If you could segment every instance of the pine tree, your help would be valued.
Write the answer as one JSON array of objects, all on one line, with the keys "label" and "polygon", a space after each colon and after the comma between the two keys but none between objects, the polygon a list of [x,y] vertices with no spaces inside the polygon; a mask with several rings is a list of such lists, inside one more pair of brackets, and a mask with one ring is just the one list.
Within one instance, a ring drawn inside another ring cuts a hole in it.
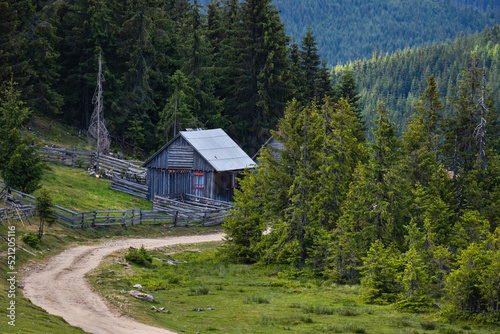
[{"label": "pine tree", "polygon": [[56,218],[53,211],[52,205],[52,200],[48,191],[44,187],[39,191],[36,203],[36,210],[39,220],[39,226],[38,237],[40,241],[43,236],[45,224],[52,225],[56,222]]},{"label": "pine tree", "polygon": [[171,80],[174,91],[170,98],[168,100],[160,116],[160,120],[159,125],[160,129],[166,133],[166,143],[180,132],[184,130],[188,127],[195,127],[198,122],[193,114],[192,105],[189,104],[189,99],[186,92],[189,89],[188,84],[188,80],[181,70],[177,70],[171,78]]},{"label": "pine tree", "polygon": [[[84,129],[88,129],[93,108],[92,100],[96,86],[96,77],[98,66],[98,55],[102,54],[104,59],[103,70],[106,81],[103,98],[104,110],[117,110],[117,93],[120,89],[117,76],[125,70],[117,61],[118,26],[120,25],[119,16],[123,9],[117,3],[101,0],[93,0],[91,1],[77,1],[65,3],[56,15],[61,17],[58,27],[58,33],[65,37],[58,44],[57,50],[60,54],[60,83],[58,87],[58,93],[64,96],[64,119]],[[112,132],[118,133],[116,126],[117,122],[112,115],[107,119],[113,123]]]},{"label": "pine tree", "polygon": [[31,1],[25,0],[4,0],[0,2],[0,22],[3,22],[0,26],[0,82],[4,83],[14,79],[22,90],[22,96],[27,96],[31,91],[31,87],[26,83],[29,79],[29,71],[28,60],[23,55],[23,46],[26,40],[22,33],[21,27],[24,19],[28,18],[33,5]]},{"label": "pine tree", "polygon": [[347,66],[342,72],[339,80],[336,84],[334,90],[334,94],[336,99],[344,98],[352,107],[358,119],[362,126],[361,131],[356,132],[356,137],[360,142],[364,142],[366,138],[364,134],[365,128],[365,123],[363,119],[362,110],[362,105],[360,101],[361,98],[358,91],[357,84],[354,78],[352,70]]},{"label": "pine tree", "polygon": [[63,98],[55,89],[58,82],[60,73],[59,56],[56,46],[60,39],[56,34],[57,24],[57,9],[61,6],[57,4],[49,5],[47,1],[34,2],[28,17],[25,17],[25,24],[21,28],[23,32],[25,40],[24,44],[24,57],[26,57],[30,71],[30,78],[26,84],[32,88],[29,95],[26,97],[30,102],[30,106],[35,110],[50,116],[61,115],[61,107],[63,103]]},{"label": "pine tree", "polygon": [[365,289],[363,296],[364,300],[369,303],[380,304],[387,304],[395,301],[400,290],[400,286],[397,281],[398,274],[400,271],[400,263],[398,251],[390,247],[386,247],[378,240],[371,245],[366,257],[363,258],[363,264],[361,284]]},{"label": "pine tree", "polygon": [[226,236],[224,245],[222,247],[221,252],[228,261],[239,263],[253,263],[259,260],[258,245],[261,241],[264,231],[266,227],[265,220],[266,215],[263,209],[263,185],[260,181],[261,173],[264,173],[265,168],[257,170],[257,173],[247,171],[239,182],[241,189],[235,189],[235,204],[236,209],[232,211],[232,215],[227,217],[223,226]]},{"label": "pine tree", "polygon": [[321,63],[319,53],[318,55],[317,43],[311,27],[307,27],[305,35],[302,40],[300,47],[300,54],[303,77],[303,82],[301,87],[303,91],[302,95],[305,103],[310,103],[315,98],[318,100],[322,100],[325,96],[316,96],[315,84],[320,68]]},{"label": "pine tree", "polygon": [[402,256],[403,270],[398,280],[402,288],[396,308],[407,311],[417,312],[430,305],[430,301],[426,296],[430,282],[429,277],[427,259],[427,255],[424,249],[425,241],[425,233],[420,230],[416,223],[412,221],[407,227],[408,233],[407,239],[408,249]]},{"label": "pine tree", "polygon": [[334,235],[338,243],[330,255],[328,275],[340,282],[349,282],[356,283],[359,279],[359,268],[362,263],[361,257],[365,256],[371,244],[378,240],[387,246],[394,242],[401,248],[403,247],[404,237],[402,222],[406,221],[408,214],[407,209],[409,196],[405,193],[407,188],[405,182],[398,177],[394,170],[399,158],[399,151],[400,143],[396,137],[395,126],[389,119],[388,114],[381,102],[376,112],[378,118],[373,122],[376,126],[373,130],[375,137],[375,142],[371,148],[371,159],[363,164],[359,163],[353,174],[353,181],[350,185],[346,198],[341,207],[341,215]]},{"label": "pine tree", "polygon": [[[166,10],[167,4],[161,1],[128,0],[125,8],[122,27],[119,32],[123,39],[119,51],[119,55],[125,63],[125,70],[121,80],[124,86],[119,100],[122,114],[121,119],[141,119],[144,130],[150,133],[155,133],[155,126],[152,124],[158,120],[159,111],[163,108],[166,98],[160,93],[168,91],[165,73],[169,73],[172,60],[169,56],[172,45],[171,36],[174,28]],[[155,136],[146,136],[144,140],[144,147],[148,150],[156,149],[157,144]],[[121,125],[124,130],[134,125],[128,122]],[[126,134],[131,133],[130,129]]]},{"label": "pine tree", "polygon": [[12,79],[2,87],[2,92],[0,96],[0,162],[0,175],[4,181],[7,187],[28,193],[32,192],[39,188],[39,183],[41,179],[43,171],[41,161],[37,152],[37,147],[33,144],[31,136],[21,136],[20,131],[26,124],[29,119],[30,111],[21,100],[21,91],[18,90],[15,83]]},{"label": "pine tree", "polygon": [[[251,153],[256,151],[269,137],[269,130],[275,127],[278,120],[283,114],[290,91],[288,38],[285,34],[284,26],[279,17],[277,10],[270,4],[270,0],[248,0],[242,4],[240,21],[233,23],[235,28],[232,33],[233,39],[228,41],[232,47],[230,51],[231,65],[238,69],[237,73],[232,73],[229,82],[232,91],[228,92],[227,107],[229,119],[232,123],[229,129],[231,134]],[[240,135],[245,132],[245,137]]]}]

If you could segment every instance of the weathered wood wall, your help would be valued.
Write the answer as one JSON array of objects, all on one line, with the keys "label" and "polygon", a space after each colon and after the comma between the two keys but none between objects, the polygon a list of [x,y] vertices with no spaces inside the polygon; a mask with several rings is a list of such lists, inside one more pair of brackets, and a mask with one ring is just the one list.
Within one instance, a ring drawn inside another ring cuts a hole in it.
[{"label": "weathered wood wall", "polygon": [[[233,189],[231,188],[232,176],[231,172],[218,173],[200,154],[196,152],[185,139],[179,136],[165,149],[161,151],[147,163],[147,178],[148,194],[149,198],[154,198],[155,194],[164,195],[179,193],[187,194],[215,199],[216,200],[229,202],[233,200]],[[193,176],[195,172],[201,172],[205,174],[205,184],[203,189],[197,189],[193,188]]]}]

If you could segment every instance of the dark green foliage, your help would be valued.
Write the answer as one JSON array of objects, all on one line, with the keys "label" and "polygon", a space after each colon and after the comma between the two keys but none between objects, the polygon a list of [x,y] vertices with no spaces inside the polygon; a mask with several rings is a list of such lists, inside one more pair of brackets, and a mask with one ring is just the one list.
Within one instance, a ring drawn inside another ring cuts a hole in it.
[{"label": "dark green foliage", "polygon": [[38,248],[38,247],[40,243],[40,238],[36,235],[32,234],[34,233],[29,232],[29,233],[25,235],[22,237],[22,241],[28,245],[33,248]]},{"label": "dark green foliage", "polygon": [[[362,105],[362,114],[366,123],[377,117],[372,111],[376,109],[379,100],[383,100],[387,108],[392,111],[390,117],[392,121],[396,123],[398,131],[402,132],[410,116],[415,112],[414,107],[417,100],[427,86],[427,81],[432,74],[434,76],[437,93],[441,94],[441,102],[445,107],[442,113],[447,114],[452,113],[451,104],[445,100],[455,95],[454,89],[461,73],[467,66],[467,61],[474,50],[479,58],[479,68],[485,60],[486,74],[486,86],[491,89],[491,96],[498,106],[500,102],[500,84],[498,80],[500,32],[500,25],[489,28],[479,28],[482,32],[467,36],[462,34],[441,44],[416,48],[405,48],[390,54],[376,53],[370,58],[352,61],[349,65],[335,67],[333,74],[333,81],[337,82],[346,68],[351,69],[355,80],[359,87],[360,95],[359,101]],[[372,141],[372,134],[368,133],[368,138]]]},{"label": "dark green foliage", "polygon": [[144,247],[145,246],[141,246],[141,247],[142,248],[138,249],[132,247],[130,248],[128,253],[124,256],[127,261],[134,263],[141,266],[147,267],[151,267],[153,258],[152,257]]},{"label": "dark green foliage", "polygon": [[56,222],[56,217],[54,213],[53,208],[52,200],[50,196],[48,191],[44,188],[39,191],[36,203],[36,210],[39,220],[39,225],[38,238],[41,240],[43,236],[45,224],[52,225]]},{"label": "dark green foliage", "polygon": [[365,258],[363,258],[363,264],[361,284],[365,287],[365,291],[363,297],[366,302],[377,304],[387,304],[396,301],[399,292],[401,288],[397,281],[398,274],[401,265],[398,252],[392,247],[385,247],[381,242],[377,240],[371,246]]},{"label": "dark green foliage", "polygon": [[353,1],[331,0],[310,0],[306,2],[295,0],[276,0],[272,1],[280,11],[284,22],[291,36],[298,39],[305,31],[309,24],[318,36],[318,50],[327,60],[329,64],[345,63],[357,59],[369,58],[375,50],[390,53],[410,47],[421,46],[427,44],[443,42],[448,39],[452,39],[463,31],[468,34],[480,31],[487,25],[491,26],[500,22],[500,12],[485,12],[449,1],[430,0],[418,1],[396,1],[390,2],[377,0]]},{"label": "dark green foliage", "polygon": [[1,87],[0,104],[0,162],[0,175],[3,179],[8,187],[28,193],[35,191],[39,186],[43,171],[41,161],[37,153],[37,149],[30,136],[22,137],[20,132],[23,127],[26,126],[30,115],[30,111],[21,100],[21,93],[17,88],[17,84],[11,80]]},{"label": "dark green foliage", "polygon": [[[289,40],[285,33],[285,29],[276,9],[270,4],[270,0],[249,0],[241,4],[241,8],[238,14],[239,22],[234,22],[230,28],[228,55],[233,72],[229,74],[229,90],[227,96],[227,105],[226,114],[232,124],[229,128],[230,135],[231,133],[252,156],[269,137],[269,130],[275,128],[278,120],[282,115],[290,95],[289,52],[288,48]],[[242,133],[246,133],[243,138]]]},{"label": "dark green foliage", "polygon": [[[468,34],[483,30],[485,26],[492,26],[500,22],[499,3],[494,0],[462,0],[446,1],[434,0],[412,1],[383,1],[377,0],[353,1],[331,0],[274,0],[273,3],[281,13],[281,17],[289,33],[294,39],[300,40],[309,25],[318,37],[318,52],[332,65],[370,57],[377,50],[390,53],[410,47],[442,42],[454,38],[463,31]],[[199,4],[206,4],[210,0],[199,0]],[[486,11],[489,6],[497,11]],[[467,3],[473,6],[468,8]]]}]

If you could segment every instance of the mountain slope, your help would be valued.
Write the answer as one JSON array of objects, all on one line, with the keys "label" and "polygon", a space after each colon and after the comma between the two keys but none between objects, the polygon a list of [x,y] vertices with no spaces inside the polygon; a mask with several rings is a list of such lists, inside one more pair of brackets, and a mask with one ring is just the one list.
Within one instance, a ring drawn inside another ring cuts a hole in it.
[{"label": "mountain slope", "polygon": [[[466,6],[472,1],[460,0],[347,0],[273,0],[272,3],[281,11],[280,15],[289,35],[299,42],[305,34],[306,29],[310,24],[317,39],[319,53],[330,64],[344,63],[350,60],[369,58],[375,49],[384,52],[391,52],[408,47],[422,46],[427,44],[443,42],[447,39],[453,39],[462,31],[466,34],[471,34],[477,31],[482,31],[486,25],[492,26],[500,22],[500,11],[491,10],[486,12],[476,7]],[[473,1],[481,7],[489,1]],[[205,5],[210,0],[202,0],[197,3]]]},{"label": "mountain slope", "polygon": [[449,112],[449,98],[455,95],[454,89],[460,74],[467,66],[468,60],[474,51],[479,58],[481,67],[484,63],[486,70],[486,87],[490,89],[498,109],[500,105],[500,46],[500,25],[492,28],[486,28],[483,32],[474,34],[470,36],[460,35],[454,40],[442,44],[402,50],[390,55],[378,53],[368,60],[361,60],[355,61],[345,66],[336,66],[333,72],[333,81],[338,80],[342,71],[347,67],[351,68],[359,89],[361,97],[360,101],[363,105],[363,113],[369,126],[378,101],[383,101],[390,112],[392,120],[397,124],[401,131],[409,116],[415,112],[414,106],[416,101],[427,87],[427,80],[431,74],[435,76],[438,91],[442,94],[442,102],[448,105],[444,112]]}]

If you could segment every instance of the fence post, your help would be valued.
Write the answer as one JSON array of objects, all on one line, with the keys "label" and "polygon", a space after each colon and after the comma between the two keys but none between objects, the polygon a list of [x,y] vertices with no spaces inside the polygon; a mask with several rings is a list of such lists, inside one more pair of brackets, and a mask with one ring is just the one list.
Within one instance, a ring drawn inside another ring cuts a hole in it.
[{"label": "fence post", "polygon": [[207,211],[205,211],[204,214],[202,224],[202,226],[205,226],[207,218]]},{"label": "fence post", "polygon": [[84,215],[85,213],[80,214],[82,215],[81,222],[81,226],[83,229],[84,225]]},{"label": "fence post", "polygon": [[122,222],[122,226],[126,226],[126,222],[125,221],[127,213],[127,210],[125,210],[123,214]]},{"label": "fence post", "polygon": [[94,216],[91,224],[92,227],[95,227],[95,223],[97,215],[97,211],[93,211]]},{"label": "fence post", "polygon": [[174,227],[177,226],[177,223],[179,211],[176,211],[174,217],[173,225]]},{"label": "fence post", "polygon": [[143,222],[142,221],[143,217],[142,208],[140,208],[140,223],[138,224],[142,224]]}]

